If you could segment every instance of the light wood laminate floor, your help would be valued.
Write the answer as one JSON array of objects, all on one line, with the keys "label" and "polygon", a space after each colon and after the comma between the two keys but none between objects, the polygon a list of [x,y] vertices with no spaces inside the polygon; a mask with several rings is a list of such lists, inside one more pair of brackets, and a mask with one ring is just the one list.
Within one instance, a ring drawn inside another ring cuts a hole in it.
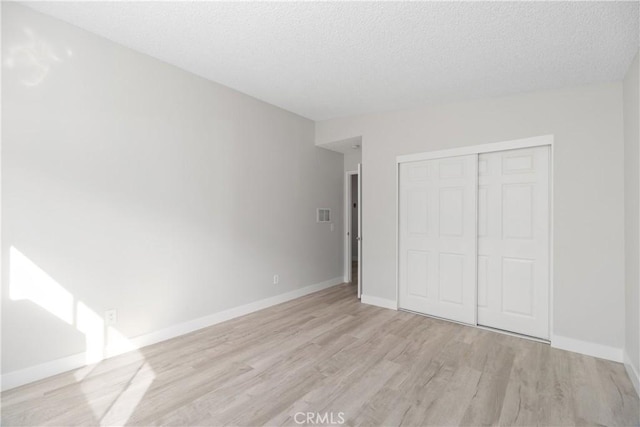
[{"label": "light wood laminate floor", "polygon": [[341,412],[346,425],[422,426],[427,425],[639,425],[639,402],[622,365],[551,348],[544,344],[417,315],[360,304],[354,296],[354,286],[342,285],[105,361],[95,365],[2,393],[2,425],[246,425],[296,425],[295,413],[318,412],[321,417],[333,413],[333,422],[339,422]]}]

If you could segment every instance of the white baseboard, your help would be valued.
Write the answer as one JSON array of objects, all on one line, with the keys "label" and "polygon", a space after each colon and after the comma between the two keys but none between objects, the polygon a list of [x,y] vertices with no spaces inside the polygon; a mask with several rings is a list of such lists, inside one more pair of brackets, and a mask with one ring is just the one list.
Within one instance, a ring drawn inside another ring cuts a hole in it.
[{"label": "white baseboard", "polygon": [[130,339],[135,348],[139,348],[189,333],[193,331],[207,327],[248,314],[282,303],[334,286],[343,283],[341,276],[333,279],[301,288],[285,293],[250,303],[179,324],[154,332]]},{"label": "white baseboard", "polygon": [[78,368],[86,365],[86,356],[84,352],[37,365],[20,370],[7,373],[1,376],[1,390],[4,391],[45,378]]},{"label": "white baseboard", "polygon": [[365,304],[372,305],[393,310],[397,310],[397,304],[395,300],[386,299],[362,294],[361,297],[361,302]]},{"label": "white baseboard", "polygon": [[624,351],[624,365],[628,375],[637,393],[640,397],[640,375],[639,368],[634,365],[631,359],[626,351]]},{"label": "white baseboard", "polygon": [[[343,277],[337,277],[326,281],[301,288],[285,293],[250,303],[189,321],[178,324],[153,332],[129,339],[126,351],[106,349],[107,357],[110,357],[183,335],[213,325],[264,309],[282,303],[343,283]],[[86,366],[87,355],[83,352],[20,370],[3,374],[0,379],[2,392],[7,390],[65,372]]]},{"label": "white baseboard", "polygon": [[618,348],[595,343],[557,335],[553,335],[551,339],[551,346],[560,349],[570,351],[617,362],[623,362],[623,352],[621,348]]}]

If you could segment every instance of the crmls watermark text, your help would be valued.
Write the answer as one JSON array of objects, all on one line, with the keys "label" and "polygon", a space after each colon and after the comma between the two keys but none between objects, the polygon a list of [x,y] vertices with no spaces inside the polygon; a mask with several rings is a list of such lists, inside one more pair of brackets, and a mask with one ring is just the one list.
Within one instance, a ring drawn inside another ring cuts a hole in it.
[{"label": "crmls watermark text", "polygon": [[326,412],[322,413],[316,412],[297,412],[294,416],[294,420],[296,424],[325,425],[340,425],[344,424],[345,420],[343,412]]}]

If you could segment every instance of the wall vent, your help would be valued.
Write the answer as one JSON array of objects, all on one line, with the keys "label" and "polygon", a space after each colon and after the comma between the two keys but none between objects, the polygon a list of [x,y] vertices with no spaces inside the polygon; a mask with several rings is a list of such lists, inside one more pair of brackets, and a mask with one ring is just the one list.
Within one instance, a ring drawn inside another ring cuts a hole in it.
[{"label": "wall vent", "polygon": [[331,222],[330,213],[330,209],[326,208],[318,208],[317,211],[317,222],[320,223],[324,223]]}]

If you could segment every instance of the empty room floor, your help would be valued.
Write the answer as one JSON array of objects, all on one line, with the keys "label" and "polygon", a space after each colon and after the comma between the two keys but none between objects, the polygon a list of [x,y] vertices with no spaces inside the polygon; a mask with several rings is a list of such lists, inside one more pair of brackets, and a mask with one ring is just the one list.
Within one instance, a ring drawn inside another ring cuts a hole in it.
[{"label": "empty room floor", "polygon": [[346,425],[639,425],[639,402],[622,364],[555,349],[549,345],[417,315],[360,304],[354,295],[354,286],[342,285],[101,362],[97,364],[2,393],[2,425],[15,425],[296,425],[296,414],[310,412],[333,417],[335,423],[342,417]]}]

